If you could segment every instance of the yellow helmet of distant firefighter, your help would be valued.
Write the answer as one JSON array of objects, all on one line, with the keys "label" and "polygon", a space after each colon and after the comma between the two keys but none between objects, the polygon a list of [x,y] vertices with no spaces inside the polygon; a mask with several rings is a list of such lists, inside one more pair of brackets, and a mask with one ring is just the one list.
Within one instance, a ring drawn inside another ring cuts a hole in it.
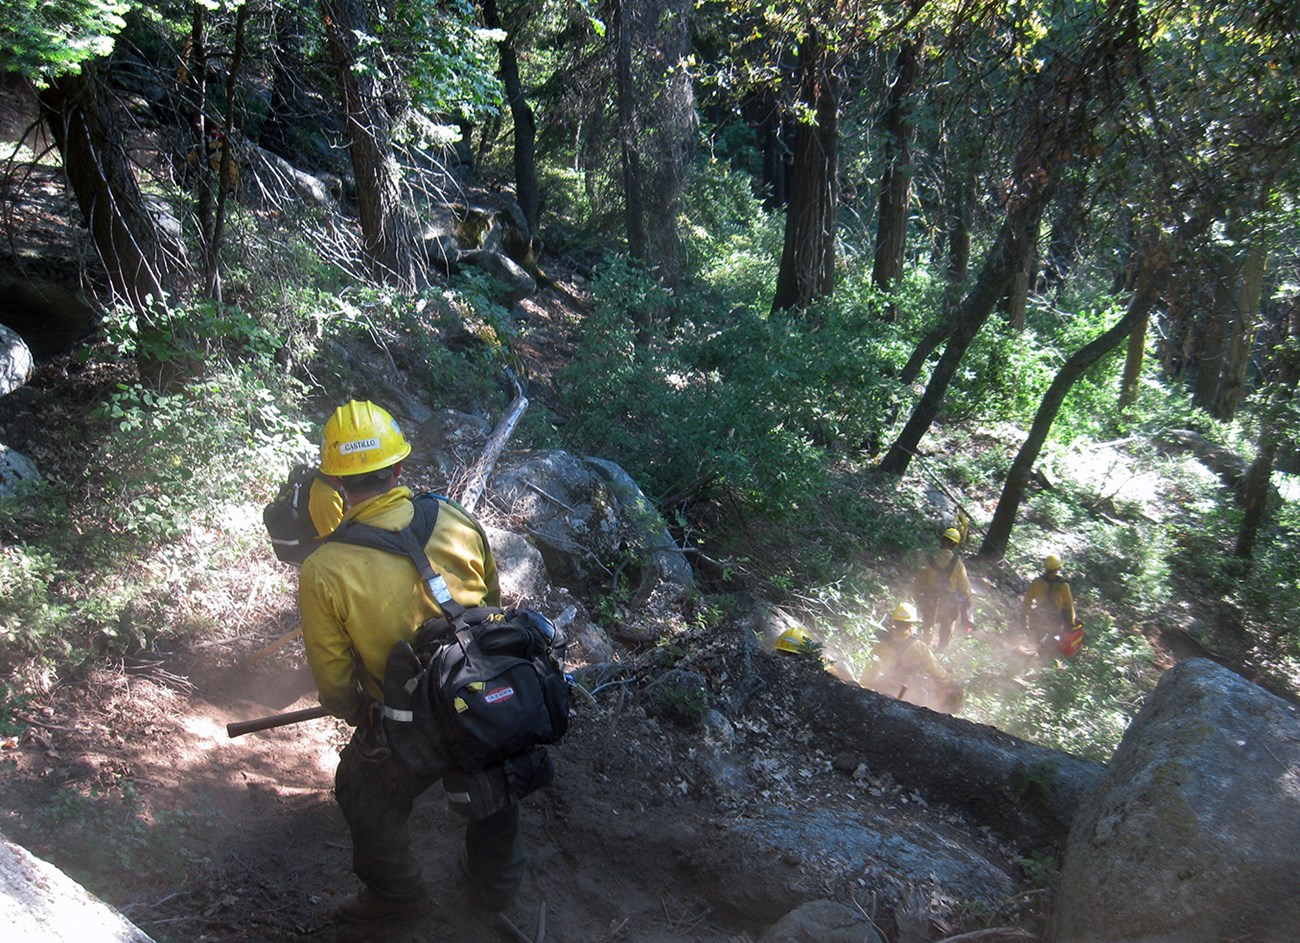
[{"label": "yellow helmet of distant firefighter", "polygon": [[385,410],[371,402],[353,400],[335,410],[325,425],[320,458],[320,470],[322,474],[334,476],[349,476],[370,474],[391,467],[404,459],[411,453],[411,447],[394,418]]},{"label": "yellow helmet of distant firefighter", "polygon": [[914,624],[920,622],[916,608],[912,604],[905,602],[900,602],[890,616],[891,623],[903,623]]},{"label": "yellow helmet of distant firefighter", "polygon": [[942,534],[942,539],[950,542],[956,545],[960,545],[962,541],[961,532],[955,527],[948,527]]},{"label": "yellow helmet of distant firefighter", "polygon": [[1051,553],[1046,556],[1044,565],[1046,570],[1053,572],[1061,570],[1063,566],[1062,558],[1057,553]]},{"label": "yellow helmet of distant firefighter", "polygon": [[813,644],[811,636],[800,626],[796,625],[788,628],[779,635],[775,643],[776,650],[797,654],[808,652]]}]

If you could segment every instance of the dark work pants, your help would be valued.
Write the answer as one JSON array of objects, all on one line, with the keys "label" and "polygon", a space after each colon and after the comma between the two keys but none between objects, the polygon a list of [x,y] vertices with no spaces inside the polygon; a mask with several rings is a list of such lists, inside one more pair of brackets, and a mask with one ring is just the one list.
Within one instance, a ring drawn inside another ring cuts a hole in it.
[{"label": "dark work pants", "polygon": [[[375,895],[392,900],[408,900],[428,893],[421,879],[421,870],[410,849],[409,819],[415,799],[437,781],[438,777],[415,773],[385,746],[375,746],[366,726],[359,727],[341,754],[335,780],[335,796],[349,828],[353,846],[353,867],[358,877]],[[524,875],[525,863],[518,802],[480,821],[467,823],[465,845],[471,882],[482,903],[497,908],[506,906],[518,890]]]}]

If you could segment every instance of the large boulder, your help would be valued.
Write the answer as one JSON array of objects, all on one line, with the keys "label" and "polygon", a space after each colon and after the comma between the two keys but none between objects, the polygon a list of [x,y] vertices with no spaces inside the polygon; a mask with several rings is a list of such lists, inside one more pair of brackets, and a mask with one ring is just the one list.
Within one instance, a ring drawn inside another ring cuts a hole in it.
[{"label": "large boulder", "polygon": [[101,901],[57,868],[0,836],[0,924],[6,927],[6,939],[28,943],[152,943],[152,939],[115,910]]},{"label": "large boulder", "polygon": [[545,560],[550,581],[588,599],[618,598],[639,609],[655,602],[672,605],[679,601],[692,584],[690,568],[679,548],[673,542],[660,516],[625,470],[610,462],[557,450],[528,453],[507,465],[499,465],[487,484],[494,504],[519,522]]},{"label": "large boulder", "polygon": [[1167,672],[1125,735],[1098,787],[1080,803],[1070,833],[1047,941],[1051,943],[1213,943],[1233,938],[1275,942],[1296,940],[1300,922],[1300,718],[1297,709],[1211,661],[1192,658]]}]

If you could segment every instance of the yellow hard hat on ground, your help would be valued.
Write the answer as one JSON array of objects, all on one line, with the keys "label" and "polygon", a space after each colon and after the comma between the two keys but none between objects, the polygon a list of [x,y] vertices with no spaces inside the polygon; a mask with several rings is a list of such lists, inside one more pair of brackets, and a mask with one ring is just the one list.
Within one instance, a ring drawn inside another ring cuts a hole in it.
[{"label": "yellow hard hat on ground", "polygon": [[1049,571],[1057,571],[1061,569],[1063,565],[1062,560],[1059,555],[1052,553],[1047,556],[1045,560],[1045,569]]},{"label": "yellow hard hat on ground", "polygon": [[909,603],[904,602],[899,604],[890,616],[891,622],[916,623],[920,621],[915,607]]},{"label": "yellow hard hat on ground", "polygon": [[335,410],[325,425],[321,451],[320,470],[324,475],[341,476],[364,475],[382,470],[398,463],[410,454],[411,448],[394,418],[384,409],[368,401],[353,400]]},{"label": "yellow hard hat on ground", "polygon": [[801,627],[796,625],[784,630],[775,642],[775,648],[780,651],[797,654],[809,651],[813,641],[810,635]]}]

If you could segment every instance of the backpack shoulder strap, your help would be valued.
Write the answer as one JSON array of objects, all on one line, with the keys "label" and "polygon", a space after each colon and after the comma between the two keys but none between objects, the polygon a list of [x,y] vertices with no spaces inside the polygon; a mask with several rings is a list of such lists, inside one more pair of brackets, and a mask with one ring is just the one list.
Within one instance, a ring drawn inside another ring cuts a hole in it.
[{"label": "backpack shoulder strap", "polygon": [[960,558],[956,550],[953,550],[951,559],[944,571],[945,578],[950,578],[960,560]]},{"label": "backpack shoulder strap", "polygon": [[354,521],[345,522],[326,539],[366,547],[411,558],[422,579],[449,622],[454,624],[463,617],[465,610],[452,597],[443,577],[434,570],[425,549],[435,527],[439,511],[439,495],[421,494],[412,499],[414,511],[411,523],[401,530],[393,531]]}]

